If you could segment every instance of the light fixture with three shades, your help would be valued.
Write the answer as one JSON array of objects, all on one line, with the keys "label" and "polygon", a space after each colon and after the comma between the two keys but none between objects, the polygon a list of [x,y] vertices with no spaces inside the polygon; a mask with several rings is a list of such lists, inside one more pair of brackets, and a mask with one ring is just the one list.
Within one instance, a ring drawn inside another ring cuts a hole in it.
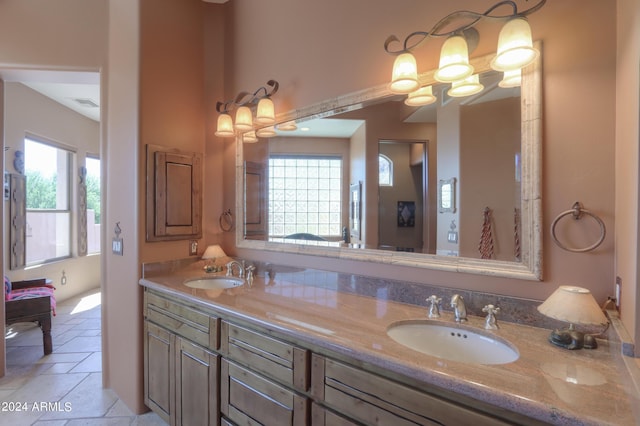
[{"label": "light fixture with three shades", "polygon": [[[275,135],[274,125],[275,123],[275,109],[274,104],[271,98],[277,91],[279,87],[279,83],[274,80],[269,80],[266,86],[262,86],[253,93],[242,91],[232,100],[225,102],[217,102],[216,109],[219,113],[215,135],[219,137],[234,137],[238,134],[243,134],[243,140],[246,142],[256,142],[258,136],[263,137],[270,137]],[[235,122],[231,115],[235,108]],[[254,118],[252,109],[256,111]]]}]

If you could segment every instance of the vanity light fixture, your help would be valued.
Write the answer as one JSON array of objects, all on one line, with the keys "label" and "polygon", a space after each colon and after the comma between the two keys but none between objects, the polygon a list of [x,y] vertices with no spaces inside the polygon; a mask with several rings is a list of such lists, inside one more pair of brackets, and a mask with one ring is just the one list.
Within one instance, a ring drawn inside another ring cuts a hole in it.
[{"label": "vanity light fixture", "polygon": [[[215,135],[219,137],[235,137],[237,133],[241,134],[272,125],[275,123],[275,110],[273,102],[271,98],[277,91],[279,87],[279,83],[274,80],[269,80],[266,85],[259,88],[252,93],[242,91],[232,100],[225,102],[217,102],[216,109],[220,114],[217,121],[217,128]],[[235,124],[230,114],[235,108]],[[254,120],[252,110],[256,110],[256,116]]]},{"label": "vanity light fixture", "polygon": [[573,286],[561,286],[537,308],[539,312],[548,317],[569,323],[569,327],[564,329],[556,329],[549,335],[549,342],[557,346],[569,349],[578,349],[582,348],[593,349],[597,348],[597,344],[593,335],[586,334],[577,330],[574,325],[589,326],[601,326],[607,328],[608,324],[607,318],[589,290],[584,288]]},{"label": "vanity light fixture", "polygon": [[[537,11],[545,4],[547,0],[539,0],[537,4],[520,12],[514,0],[504,0],[495,4],[483,13],[462,10],[453,12],[446,16],[435,24],[429,32],[417,31],[410,34],[405,38],[401,48],[393,50],[390,45],[400,40],[394,35],[389,36],[383,46],[387,53],[397,56],[392,73],[392,80],[388,88],[394,93],[407,94],[419,89],[418,72],[415,58],[411,52],[430,38],[447,37],[441,49],[439,67],[433,76],[437,81],[455,84],[459,86],[469,84],[459,82],[473,75],[473,68],[469,63],[468,53],[477,45],[479,34],[475,27],[481,20],[507,21],[500,32],[496,56],[491,62],[491,67],[495,70],[504,72],[518,70],[532,63],[539,54],[533,47],[531,32],[526,16]],[[443,31],[443,28],[448,27],[457,20],[464,23],[449,31]],[[511,7],[511,13],[499,13],[495,11],[504,6]],[[461,91],[457,89],[453,93]]]},{"label": "vanity light fixture", "polygon": [[256,131],[256,134],[258,137],[267,138],[276,136],[277,134],[273,125],[261,128]]}]

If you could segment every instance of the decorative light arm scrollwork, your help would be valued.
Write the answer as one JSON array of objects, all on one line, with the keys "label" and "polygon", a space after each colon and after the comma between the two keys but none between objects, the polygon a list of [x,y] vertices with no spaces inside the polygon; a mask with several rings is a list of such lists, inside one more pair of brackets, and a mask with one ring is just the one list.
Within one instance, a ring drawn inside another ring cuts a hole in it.
[{"label": "decorative light arm scrollwork", "polygon": [[[405,38],[401,49],[392,50],[391,45],[400,41],[397,36],[392,35],[387,38],[384,43],[384,48],[387,53],[393,55],[398,55],[409,52],[423,44],[429,38],[434,37],[449,37],[455,34],[464,33],[468,34],[479,21],[483,19],[501,20],[510,19],[518,17],[524,17],[539,10],[546,2],[546,0],[541,0],[536,4],[528,9],[519,12],[517,5],[514,1],[509,0],[505,0],[497,3],[482,13],[464,10],[453,12],[443,18],[434,25],[430,31],[417,31],[410,34]],[[443,28],[458,20],[469,20],[469,22],[461,25],[450,31],[442,32]],[[511,14],[494,14],[494,11],[503,6],[511,6]],[[417,40],[412,43],[411,40]]]},{"label": "decorative light arm scrollwork", "polygon": [[223,102],[218,101],[216,104],[216,111],[219,113],[226,113],[235,108],[242,106],[251,106],[257,103],[260,99],[269,98],[277,92],[279,88],[279,83],[275,80],[271,79],[266,84],[266,86],[262,86],[252,93],[245,91],[239,93],[234,99]]}]

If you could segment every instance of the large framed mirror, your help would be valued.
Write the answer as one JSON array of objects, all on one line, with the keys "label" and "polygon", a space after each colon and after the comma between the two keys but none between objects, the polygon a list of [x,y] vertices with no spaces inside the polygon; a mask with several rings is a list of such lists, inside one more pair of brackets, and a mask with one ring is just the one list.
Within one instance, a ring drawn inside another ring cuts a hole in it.
[{"label": "large framed mirror", "polygon": [[[439,101],[428,106],[410,107],[384,85],[349,94],[277,116],[278,123],[296,123],[270,138],[260,138],[257,143],[243,143],[241,135],[237,139],[236,186],[236,209],[240,218],[250,217],[245,206],[265,205],[265,233],[256,234],[241,221],[236,228],[236,241],[239,248],[303,254],[449,271],[533,280],[542,280],[541,163],[541,59],[523,69],[520,87],[503,88],[498,84],[503,76],[490,69],[490,55],[470,60],[485,88],[478,95],[452,99],[433,77],[434,70],[420,75],[421,85],[433,84]],[[264,192],[248,195],[259,199],[247,199],[246,185],[247,167],[261,164],[266,171]],[[443,187],[439,182],[455,183],[455,190],[447,191],[447,205],[457,208],[440,208]]]}]

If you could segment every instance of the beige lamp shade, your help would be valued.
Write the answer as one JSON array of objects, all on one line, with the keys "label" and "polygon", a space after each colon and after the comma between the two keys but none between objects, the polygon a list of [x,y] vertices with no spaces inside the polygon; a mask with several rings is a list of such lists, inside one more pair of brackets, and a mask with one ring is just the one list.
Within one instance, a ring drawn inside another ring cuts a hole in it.
[{"label": "beige lamp shade", "polygon": [[548,317],[573,324],[580,325],[606,325],[608,322],[606,317],[588,289],[572,286],[561,286],[537,308],[539,312]]},{"label": "beige lamp shade", "polygon": [[235,122],[235,130],[242,132],[246,132],[253,129],[252,121],[253,123],[251,110],[247,106],[242,106],[237,109],[236,113]]},{"label": "beige lamp shade", "polygon": [[431,85],[422,87],[415,91],[409,94],[404,103],[409,106],[422,106],[434,103],[437,99],[433,94],[433,90]]},{"label": "beige lamp shade", "polygon": [[463,36],[455,35],[448,38],[442,46],[438,70],[435,72],[434,77],[437,81],[444,82],[453,82],[462,80],[472,75],[474,68],[469,63],[467,42]]},{"label": "beige lamp shade", "polygon": [[255,131],[251,131],[243,134],[242,137],[244,143],[254,143],[258,142],[258,138]]},{"label": "beige lamp shade", "polygon": [[452,97],[460,97],[469,96],[480,92],[485,88],[479,81],[479,77],[477,73],[462,80],[453,82],[451,88],[447,92],[448,95]]},{"label": "beige lamp shade", "polygon": [[217,129],[215,135],[219,137],[234,137],[235,135],[233,127],[233,122],[231,116],[228,114],[224,113],[219,115],[217,122]]},{"label": "beige lamp shade", "polygon": [[271,125],[275,123],[275,110],[273,101],[269,98],[261,98],[257,106],[257,109],[255,121],[256,124],[262,126],[267,125]]},{"label": "beige lamp shade", "polygon": [[273,137],[277,135],[274,126],[267,126],[256,131],[256,134],[258,137],[267,138]]},{"label": "beige lamp shade", "polygon": [[499,87],[506,88],[510,88],[517,87],[521,86],[521,69],[517,69],[515,70],[505,71],[503,75],[503,79],[498,83]]},{"label": "beige lamp shade", "polygon": [[506,23],[500,32],[496,57],[491,62],[491,66],[494,70],[501,71],[506,71],[515,69],[519,69],[533,62],[539,54],[537,50],[533,48],[531,29],[528,22],[525,18],[520,17],[512,19]]},{"label": "beige lamp shade", "polygon": [[222,248],[218,245],[209,245],[205,251],[202,256],[202,259],[214,259],[226,257],[226,255]]},{"label": "beige lamp shade", "polygon": [[407,52],[399,55],[395,60],[392,72],[392,79],[389,88],[393,93],[404,94],[410,93],[419,88],[419,84],[417,76],[417,66],[415,58],[412,54]]}]

